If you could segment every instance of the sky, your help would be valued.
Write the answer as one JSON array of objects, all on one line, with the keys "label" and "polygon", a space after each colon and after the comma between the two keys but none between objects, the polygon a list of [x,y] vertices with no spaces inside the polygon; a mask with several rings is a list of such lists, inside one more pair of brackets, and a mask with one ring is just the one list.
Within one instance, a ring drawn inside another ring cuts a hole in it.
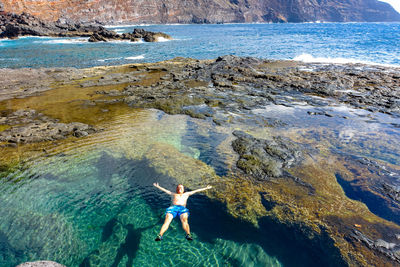
[{"label": "sky", "polygon": [[379,1],[386,2],[392,5],[392,6],[396,11],[400,13],[400,0],[381,0]]}]

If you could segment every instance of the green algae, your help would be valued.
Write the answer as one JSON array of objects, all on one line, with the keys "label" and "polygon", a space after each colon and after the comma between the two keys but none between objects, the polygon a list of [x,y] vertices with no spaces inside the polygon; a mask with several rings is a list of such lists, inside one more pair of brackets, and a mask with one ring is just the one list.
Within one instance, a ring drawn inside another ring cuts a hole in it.
[{"label": "green algae", "polygon": [[4,131],[12,127],[11,125],[0,125],[0,132],[3,131]]},{"label": "green algae", "polygon": [[22,164],[16,161],[13,161],[5,163],[0,163],[0,175],[1,179],[5,179],[4,178],[8,179],[9,175],[16,172],[17,171],[22,169]]}]

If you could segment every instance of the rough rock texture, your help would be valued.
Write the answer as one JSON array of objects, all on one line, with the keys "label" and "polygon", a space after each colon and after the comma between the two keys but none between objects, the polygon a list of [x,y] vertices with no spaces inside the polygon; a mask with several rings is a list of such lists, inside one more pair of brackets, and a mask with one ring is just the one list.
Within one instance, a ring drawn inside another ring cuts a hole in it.
[{"label": "rough rock texture", "polygon": [[156,42],[161,38],[168,39],[172,39],[172,37],[164,33],[160,32],[155,32],[147,31],[143,29],[134,29],[133,33],[128,33],[118,34],[114,32],[106,30],[103,29],[103,30],[96,32],[90,37],[88,41],[91,42],[97,42],[101,41],[105,42],[113,40],[128,40],[134,42],[143,40],[147,42]]},{"label": "rough rock texture", "polygon": [[[301,64],[285,62],[289,66],[275,69],[264,66],[275,63],[254,58],[241,58],[233,56],[224,56],[211,61],[186,60],[181,65],[175,64],[169,64],[164,67],[146,69],[159,74],[159,80],[151,85],[143,84],[133,84],[126,87],[117,94],[124,97],[123,101],[134,107],[145,108],[157,108],[171,114],[185,114],[199,118],[212,117],[217,124],[225,123],[228,118],[222,118],[214,113],[218,108],[235,113],[244,113],[273,104],[289,106],[287,97],[291,97],[315,107],[322,107],[328,104],[312,95],[332,98],[340,103],[347,104],[355,108],[385,113],[396,117],[400,116],[400,77],[397,69],[390,71],[383,71],[379,68],[359,69],[355,66],[347,65]],[[137,67],[139,72],[146,70],[141,67]],[[271,121],[267,124],[273,124],[280,123]],[[303,68],[313,69],[313,71],[303,70]],[[321,115],[332,116],[326,113]]]},{"label": "rough rock texture", "polygon": [[286,140],[281,137],[274,137],[270,140],[263,140],[257,139],[252,136],[241,131],[234,131],[232,134],[238,138],[232,143],[233,148],[240,156],[237,166],[248,174],[253,175],[259,179],[263,180],[272,177],[278,177],[282,176],[283,168],[288,168],[300,160],[301,156],[301,151],[295,149],[295,145],[290,140]]},{"label": "rough rock texture", "polygon": [[398,241],[397,235],[393,235],[393,242],[389,242],[382,239],[373,240],[365,235],[361,232],[357,230],[353,230],[352,238],[359,242],[363,242],[366,245],[372,250],[378,253],[386,256],[399,264],[400,264],[400,245]]},{"label": "rough rock texture", "polygon": [[0,13],[0,38],[16,38],[19,36],[24,36],[28,35],[35,36],[54,36],[58,37],[71,36],[90,36],[94,32],[101,31],[106,29],[99,25],[94,25],[75,23],[61,23],[60,21],[54,22],[46,22],[32,15],[25,13],[20,14],[6,13]]},{"label": "rough rock texture", "polygon": [[0,5],[3,5],[4,11],[18,13],[27,12],[46,20],[81,21],[89,22],[97,21],[114,24],[131,22],[150,23],[212,23],[235,22],[288,22],[321,21],[400,21],[400,15],[389,4],[374,0],[328,0],[324,1],[308,0],[287,0],[283,1],[273,0],[216,0],[160,1],[148,0],[144,1],[98,0],[89,1],[43,0],[30,1],[26,0],[19,1],[13,0],[1,0]]},{"label": "rough rock texture", "polygon": [[44,36],[67,37],[71,37],[75,36],[82,37],[90,37],[88,42],[94,42],[116,40],[125,40],[136,41],[143,40],[147,42],[157,42],[159,38],[172,39],[171,36],[164,33],[158,32],[145,31],[144,29],[136,29],[131,33],[118,34],[112,31],[106,29],[100,25],[96,24],[86,24],[76,23],[60,22],[60,20],[53,22],[44,21],[36,17],[26,13],[19,15],[11,13],[0,13],[0,38],[17,38],[20,36]]},{"label": "rough rock texture", "polygon": [[55,262],[51,261],[37,261],[35,262],[29,262],[23,263],[17,266],[18,267],[65,267],[65,266]]},{"label": "rough rock texture", "polygon": [[38,113],[34,110],[19,110],[9,114],[3,114],[0,118],[0,127],[4,125],[9,128],[0,132],[0,142],[8,142],[6,146],[15,146],[19,143],[32,143],[44,141],[50,141],[62,139],[72,135],[76,137],[83,137],[98,131],[95,128],[87,124],[75,122],[66,124],[64,123],[59,123],[58,120],[47,117],[40,113]]}]

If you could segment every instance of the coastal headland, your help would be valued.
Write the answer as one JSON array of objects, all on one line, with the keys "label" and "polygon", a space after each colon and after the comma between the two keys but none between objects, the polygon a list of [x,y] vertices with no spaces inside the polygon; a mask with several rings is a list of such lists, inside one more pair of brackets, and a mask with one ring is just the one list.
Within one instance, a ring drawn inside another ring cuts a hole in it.
[{"label": "coastal headland", "polygon": [[19,37],[28,36],[67,37],[89,37],[88,42],[95,42],[122,41],[140,42],[138,41],[151,42],[157,42],[161,39],[168,40],[173,38],[167,34],[160,32],[153,32],[142,29],[136,29],[131,33],[127,33],[119,34],[113,31],[109,30],[97,23],[93,24],[81,23],[63,22],[59,21],[55,22],[44,21],[37,17],[27,13],[17,14],[5,12],[0,12],[0,39],[4,38],[15,39]]},{"label": "coastal headland", "polygon": [[[224,56],[211,60],[198,60],[187,58],[177,58],[163,62],[82,69],[0,69],[0,105],[0,129],[1,173],[11,172],[31,157],[50,157],[49,148],[56,149],[59,145],[106,134],[108,124],[118,115],[142,109],[156,109],[172,115],[189,116],[199,121],[209,122],[216,129],[227,134],[218,145],[217,154],[226,158],[225,172],[218,172],[211,166],[189,156],[172,156],[171,146],[158,147],[157,153],[151,153],[151,149],[140,156],[152,162],[152,166],[161,173],[166,173],[178,182],[194,188],[200,184],[212,184],[215,190],[206,193],[209,198],[224,204],[228,213],[234,217],[262,228],[266,223],[285,230],[289,236],[312,248],[323,261],[334,266],[340,264],[352,266],[392,266],[400,263],[400,209],[399,188],[393,177],[400,177],[400,140],[398,136],[400,112],[400,68],[354,64],[341,65],[277,61],[231,56]],[[342,125],[356,125],[369,122],[390,130],[373,130],[361,138],[356,138],[354,131],[342,131]],[[364,198],[354,199],[351,193],[355,190],[370,195],[387,213],[380,213]],[[192,173],[181,166],[191,167]],[[301,115],[296,116],[296,111],[302,111]]]}]

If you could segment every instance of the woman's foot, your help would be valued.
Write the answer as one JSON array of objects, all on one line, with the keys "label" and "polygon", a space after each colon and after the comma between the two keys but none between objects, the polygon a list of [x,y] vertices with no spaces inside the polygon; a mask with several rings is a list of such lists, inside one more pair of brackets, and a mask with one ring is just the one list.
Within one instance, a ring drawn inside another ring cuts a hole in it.
[{"label": "woman's foot", "polygon": [[159,235],[155,238],[155,241],[161,241],[163,238],[163,236]]}]

